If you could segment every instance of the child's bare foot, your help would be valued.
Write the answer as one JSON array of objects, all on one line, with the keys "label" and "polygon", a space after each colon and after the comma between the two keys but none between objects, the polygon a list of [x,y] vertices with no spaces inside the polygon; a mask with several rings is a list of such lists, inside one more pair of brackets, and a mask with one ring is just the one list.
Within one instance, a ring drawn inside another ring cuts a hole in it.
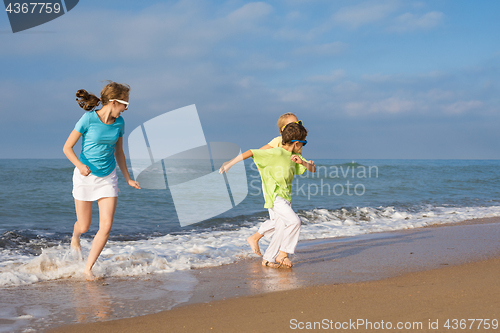
[{"label": "child's bare foot", "polygon": [[287,256],[278,256],[276,259],[276,263],[280,264],[279,265],[279,267],[287,268],[291,268],[293,265],[293,264]]},{"label": "child's bare foot", "polygon": [[279,268],[279,264],[275,262],[270,262],[264,259],[262,262],[262,266],[266,267],[275,268]]},{"label": "child's bare foot", "polygon": [[247,240],[253,252],[259,256],[262,256],[259,246],[258,241],[261,237],[258,238],[253,235],[249,237],[248,236]]}]

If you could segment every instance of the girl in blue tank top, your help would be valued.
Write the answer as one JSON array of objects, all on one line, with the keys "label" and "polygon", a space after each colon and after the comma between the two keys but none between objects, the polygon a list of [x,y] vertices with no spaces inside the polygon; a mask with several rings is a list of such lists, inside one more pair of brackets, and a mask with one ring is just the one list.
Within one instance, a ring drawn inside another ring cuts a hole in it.
[{"label": "girl in blue tank top", "polygon": [[[100,99],[84,90],[79,90],[76,95],[78,104],[87,111],[76,124],[65,144],[63,150],[68,159],[75,165],[73,177],[73,191],[77,220],[74,225],[71,247],[81,255],[80,235],[88,231],[91,224],[92,216],[92,202],[97,200],[99,208],[99,229],[94,238],[83,273],[87,280],[95,280],[92,268],[103,249],[109,237],[117,204],[118,189],[117,184],[116,165],[118,165],[128,185],[140,189],[139,183],[131,179],[127,168],[123,146],[124,121],[121,115],[128,108],[130,87],[127,85],[111,82],[102,89]],[[75,154],[73,148],[81,137],[82,139],[82,149],[79,159]],[[94,109],[101,103],[103,107],[98,110]]]}]

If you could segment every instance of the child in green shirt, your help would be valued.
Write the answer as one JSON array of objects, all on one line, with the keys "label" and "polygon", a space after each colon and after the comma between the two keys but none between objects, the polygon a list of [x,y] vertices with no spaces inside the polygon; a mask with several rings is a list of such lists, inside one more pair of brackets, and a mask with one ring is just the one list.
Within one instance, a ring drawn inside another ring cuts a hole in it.
[{"label": "child in green shirt", "polygon": [[[255,254],[262,256],[259,246],[259,240],[266,235],[266,237],[271,238],[275,228],[274,220],[270,219],[260,225],[258,232],[251,236],[247,238],[247,242],[251,245],[251,247]],[[299,120],[295,114],[288,112],[280,116],[277,123],[280,135],[281,136],[276,137],[267,144],[259,149],[267,149],[279,147],[282,147],[282,139],[281,134],[284,128],[290,123],[297,123],[303,125],[302,120]],[[302,156],[302,148],[298,151]],[[307,161],[313,165],[314,161]]]},{"label": "child in green shirt", "polygon": [[[301,223],[300,219],[291,208],[291,188],[294,174],[303,174],[306,170],[316,172],[315,163],[304,160],[299,152],[306,143],[307,131],[300,123],[289,123],[282,131],[283,146],[264,150],[254,149],[249,150],[223,165],[219,173],[227,172],[233,165],[242,160],[252,157],[260,172],[263,184],[265,203],[264,207],[269,209],[270,217],[275,223],[275,229],[268,232],[273,234],[271,241],[263,256],[263,265],[270,267],[292,267],[292,263],[288,257],[288,253],[293,254],[298,241]],[[263,236],[257,233],[247,239],[254,252],[258,251],[258,241],[257,239]]]}]

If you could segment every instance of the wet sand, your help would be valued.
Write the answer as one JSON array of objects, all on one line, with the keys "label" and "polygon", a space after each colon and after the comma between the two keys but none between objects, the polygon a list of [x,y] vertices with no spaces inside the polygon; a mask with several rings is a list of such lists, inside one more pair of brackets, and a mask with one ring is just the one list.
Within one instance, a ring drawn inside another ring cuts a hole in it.
[{"label": "wet sand", "polygon": [[[335,329],[335,325],[369,320],[373,326],[348,327],[352,331],[381,331],[381,321],[390,322],[395,329],[398,322],[415,322],[417,326],[409,331],[448,331],[444,326],[448,318],[453,329],[453,319],[463,320],[477,328],[470,330],[483,331],[485,323],[473,322],[466,319],[489,319],[490,326],[493,319],[500,320],[500,288],[497,282],[500,271],[500,218],[489,218],[434,228],[423,228],[349,238],[308,241],[301,241],[293,259],[296,265],[292,270],[263,268],[257,258],[215,268],[194,270],[190,274],[198,280],[187,302],[168,311],[131,318],[58,327],[50,332],[280,332],[295,331],[304,325],[320,325],[324,329]],[[438,329],[430,329],[428,325],[435,325],[437,319]]]}]

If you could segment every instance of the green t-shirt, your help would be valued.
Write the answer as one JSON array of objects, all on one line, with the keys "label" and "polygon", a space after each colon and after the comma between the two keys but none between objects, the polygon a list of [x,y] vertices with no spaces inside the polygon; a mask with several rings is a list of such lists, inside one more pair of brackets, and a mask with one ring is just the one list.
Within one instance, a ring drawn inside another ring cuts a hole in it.
[{"label": "green t-shirt", "polygon": [[253,159],[260,172],[263,184],[265,203],[265,208],[272,208],[276,197],[279,196],[284,199],[291,202],[291,189],[294,174],[302,174],[308,169],[304,166],[296,163],[291,160],[291,155],[296,155],[305,161],[305,159],[299,154],[290,152],[280,147],[276,148],[262,150],[258,149],[252,149]]}]

